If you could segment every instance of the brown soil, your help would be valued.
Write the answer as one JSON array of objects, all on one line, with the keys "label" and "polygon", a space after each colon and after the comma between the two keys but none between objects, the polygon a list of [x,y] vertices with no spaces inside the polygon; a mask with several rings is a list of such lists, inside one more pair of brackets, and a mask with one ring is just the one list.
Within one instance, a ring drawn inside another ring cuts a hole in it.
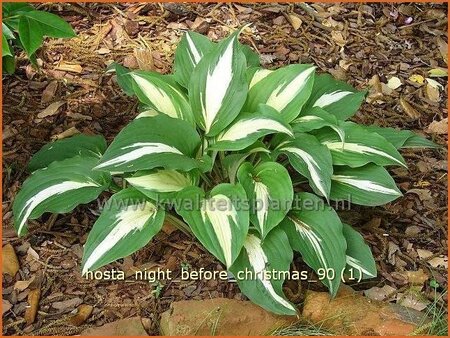
[{"label": "brown soil", "polygon": [[[447,4],[421,4],[405,5],[383,4],[331,4],[313,5],[318,12],[312,13],[310,6],[287,4],[101,4],[100,3],[38,5],[64,17],[76,30],[78,37],[70,40],[47,40],[37,55],[42,63],[40,71],[33,70],[23,55],[19,55],[16,75],[3,77],[3,244],[11,243],[17,252],[21,268],[16,278],[3,274],[3,299],[13,306],[3,316],[3,335],[58,335],[79,334],[82,329],[137,315],[152,319],[148,333],[158,334],[158,317],[174,300],[205,299],[220,297],[244,299],[235,284],[222,281],[182,281],[178,278],[152,283],[130,279],[126,281],[86,281],[80,275],[81,252],[88,232],[98,214],[98,203],[78,207],[72,214],[54,216],[46,215],[31,223],[31,232],[19,240],[12,229],[12,201],[27,174],[25,167],[31,156],[43,145],[64,132],[102,133],[110,141],[136,114],[137,101],[123,94],[110,74],[105,74],[106,67],[112,60],[133,68],[150,69],[165,73],[170,71],[175,47],[183,29],[193,29],[216,40],[228,35],[231,30],[251,21],[255,34],[244,34],[241,40],[259,51],[266,67],[273,68],[291,63],[311,63],[360,89],[374,86],[369,96],[371,102],[364,104],[354,120],[361,123],[411,129],[432,139],[444,147],[436,150],[406,150],[402,152],[410,168],[391,170],[405,196],[384,207],[372,208],[356,207],[341,213],[345,221],[359,228],[372,248],[378,264],[379,278],[352,286],[361,289],[388,284],[397,292],[403,292],[409,287],[405,272],[422,268],[429,277],[439,283],[439,293],[447,289],[447,269],[441,266],[447,256],[447,127],[437,123],[447,117],[447,77],[432,78],[444,87],[437,96],[428,86],[409,80],[412,74],[426,78],[430,69],[447,68]],[[188,263],[192,268],[221,269],[221,265],[194,240],[179,232],[166,229],[147,246],[135,254],[110,266],[128,272],[134,267],[171,268],[175,277]],[[81,303],[94,306],[92,316],[80,327],[69,326],[65,319]],[[26,324],[24,318],[31,287],[40,289],[39,310],[34,324]],[[56,100],[65,103],[53,114],[40,120],[37,115]],[[303,293],[295,283],[287,283],[289,298],[300,301]],[[24,291],[13,290],[16,280],[30,280],[34,275],[37,281]],[[394,75],[404,84],[392,91],[384,84]],[[300,28],[295,30],[288,19],[294,12],[302,21]],[[427,283],[420,288],[424,298],[431,298],[434,291]],[[320,289],[319,283],[303,285],[303,289]],[[425,259],[419,250],[428,250],[433,255]],[[304,269],[301,259],[297,257],[294,266]]]}]

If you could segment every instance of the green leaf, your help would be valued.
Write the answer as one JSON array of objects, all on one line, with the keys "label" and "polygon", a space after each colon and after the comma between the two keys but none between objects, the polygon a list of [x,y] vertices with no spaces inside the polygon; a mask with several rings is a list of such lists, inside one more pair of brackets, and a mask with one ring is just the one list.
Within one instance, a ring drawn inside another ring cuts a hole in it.
[{"label": "green leaf", "polygon": [[367,92],[365,91],[359,92],[346,83],[335,79],[329,74],[322,74],[316,76],[312,93],[301,115],[307,115],[310,109],[317,107],[321,108],[334,115],[341,120],[345,120],[354,115],[361,105]]},{"label": "green leaf", "polygon": [[241,165],[238,171],[237,176],[247,194],[251,208],[250,211],[250,219],[260,234],[260,238],[263,240],[269,232],[281,222],[291,207],[293,196],[292,182],[288,172],[281,164],[274,162],[266,162],[254,167],[248,162]]},{"label": "green leaf", "polygon": [[7,40],[15,40],[15,38],[14,34],[11,30],[6,24],[2,22],[2,32]]},{"label": "green leaf", "polygon": [[51,163],[48,167],[34,172],[23,184],[21,189],[15,198],[13,206],[14,222],[15,229],[20,236],[26,233],[26,223],[28,219],[38,219],[44,212],[61,213],[65,213],[73,210],[77,205],[87,203],[97,198],[100,193],[109,187],[110,179],[110,175],[106,173],[92,170],[98,158],[77,156],[65,160]]},{"label": "green leaf", "polygon": [[207,250],[228,267],[230,267],[236,259],[240,252],[249,228],[249,213],[246,207],[247,198],[243,187],[239,184],[235,185],[224,183],[218,185],[211,190],[207,199],[203,190],[198,187],[189,187],[184,189],[178,194],[176,209],[178,214],[182,216],[185,221],[191,228],[194,234]]},{"label": "green leaf", "polygon": [[189,100],[197,123],[205,132],[207,136],[215,136],[224,129],[236,118],[245,102],[247,94],[248,87],[245,75],[246,65],[246,61],[245,56],[239,47],[237,39],[240,30],[222,41],[200,60],[192,74],[188,89],[189,95]]},{"label": "green leaf", "polygon": [[257,113],[241,113],[235,121],[225,130],[217,136],[215,143],[210,146],[210,149],[235,151],[244,149],[252,144],[257,140],[262,137],[269,134],[278,133],[286,134],[292,137],[294,136],[290,127],[287,123],[284,122],[279,113],[269,106],[261,105]]},{"label": "green leaf", "polygon": [[178,118],[187,121],[194,126],[195,124],[189,103],[186,95],[182,92],[182,88],[173,80],[171,76],[158,74],[153,72],[142,72],[136,71],[130,73],[133,89],[139,100],[146,105],[152,107],[158,111],[167,115],[173,118]]},{"label": "green leaf", "polygon": [[134,94],[133,85],[133,81],[131,77],[130,75],[129,77],[130,70],[127,68],[115,62],[113,62],[107,67],[107,71],[105,72],[115,71],[117,79],[117,82],[120,88],[129,96],[135,95]]},{"label": "green leaf", "polygon": [[2,57],[8,56],[12,56],[12,55],[9,44],[4,33],[2,35]]},{"label": "green leaf", "polygon": [[157,201],[161,198],[168,198],[175,197],[176,193],[189,186],[195,186],[198,182],[198,173],[191,172],[187,173],[182,173],[175,170],[161,169],[157,169],[149,171],[139,171],[132,176],[126,178],[126,181],[147,196]]},{"label": "green leaf", "polygon": [[79,155],[83,157],[93,157],[99,159],[107,148],[106,141],[103,136],[97,135],[88,135],[80,134],[74,136],[46,144],[38,152],[34,154],[28,165],[28,170],[32,172],[38,169],[41,169],[47,167],[54,161],[59,161]]},{"label": "green leaf", "polygon": [[312,135],[298,133],[295,140],[282,143],[277,147],[273,155],[276,156],[280,153],[287,154],[289,161],[296,171],[308,179],[310,185],[316,193],[329,199],[331,186],[331,176],[333,172],[332,159],[330,152],[327,147],[323,145]]},{"label": "green leaf", "polygon": [[259,54],[254,51],[247,45],[240,44],[241,49],[245,56],[247,61],[247,66],[250,67],[260,67],[260,59]]},{"label": "green leaf", "polygon": [[308,193],[300,193],[295,196],[292,210],[281,224],[287,235],[290,243],[293,249],[301,253],[303,259],[311,268],[315,270],[322,283],[328,287],[330,294],[334,297],[338,290],[341,279],[341,275],[346,265],[346,241],[342,231],[343,226],[336,212],[330,207],[324,204],[323,200],[312,194]]},{"label": "green leaf", "polygon": [[188,87],[193,71],[202,58],[216,45],[206,37],[195,32],[189,31],[184,34],[179,43],[175,52],[174,67],[174,77],[177,82],[185,88]]},{"label": "green leaf", "polygon": [[27,12],[22,15],[27,18],[31,21],[33,21],[33,26],[40,26],[42,34],[46,36],[57,38],[68,38],[75,37],[76,35],[71,26],[57,15],[43,11],[34,10]]},{"label": "green leaf", "polygon": [[132,172],[160,167],[167,169],[178,169],[184,171],[188,171],[192,169],[202,167],[202,163],[194,158],[196,151],[200,144],[200,138],[196,131],[188,122],[178,119],[172,118],[164,114],[160,114],[152,117],[145,117],[134,120],[122,129],[108,148],[96,167],[98,169],[113,172]]},{"label": "green leaf", "polygon": [[8,74],[13,74],[15,70],[15,58],[12,56],[6,56],[2,57],[2,70]]},{"label": "green leaf", "polygon": [[2,9],[3,15],[2,19],[6,19],[10,16],[19,14],[24,12],[28,12],[34,10],[34,8],[27,3],[17,2],[9,2],[5,3],[2,3]]},{"label": "green leaf", "polygon": [[343,223],[343,233],[347,243],[346,260],[347,261],[346,272],[351,276],[357,280],[373,278],[377,276],[377,271],[376,264],[369,246],[366,244],[364,239],[359,232],[353,229],[350,225]]},{"label": "green leaf", "polygon": [[335,131],[343,142],[345,139],[345,134],[344,130],[340,127],[336,117],[322,109],[317,107],[308,110],[308,113],[297,118],[291,123],[294,133],[303,133],[323,128],[328,127]]},{"label": "green leaf", "polygon": [[389,142],[394,145],[397,149],[404,148],[438,148],[439,146],[433,142],[412,132],[408,130],[402,130],[391,128],[380,127],[375,125],[371,125],[369,126],[364,126],[365,129],[371,132],[377,133],[383,137]]},{"label": "green leaf", "polygon": [[19,20],[19,30],[18,30],[20,41],[24,49],[28,55],[32,55],[42,44],[43,40],[43,34],[41,26],[37,22],[30,18],[23,15]]},{"label": "green leaf", "polygon": [[335,167],[334,173],[332,177],[331,199],[348,201],[355,204],[373,206],[383,205],[396,199],[402,195],[394,181],[385,168],[372,164],[368,164],[362,167],[352,168],[343,166]]},{"label": "green leaf", "polygon": [[356,124],[349,122],[340,124],[345,133],[345,143],[333,132],[328,130],[322,129],[313,133],[321,143],[327,146],[331,152],[334,165],[346,165],[352,167],[359,167],[371,162],[382,166],[391,165],[400,165],[406,168],[406,164],[403,158],[396,148],[384,138],[376,133],[369,132],[364,128]]},{"label": "green leaf", "polygon": [[130,255],[146,245],[160,230],[162,227],[165,215],[164,210],[157,207],[154,202],[150,201],[141,193],[133,188],[129,188],[121,191],[115,194],[109,199],[104,208],[102,213],[93,226],[86,243],[84,249],[82,265],[82,274],[95,270],[116,260]]},{"label": "green leaf", "polygon": [[[271,312],[281,315],[296,315],[297,311],[295,306],[287,300],[283,293],[282,288],[284,280],[284,273],[288,273],[293,256],[287,236],[280,228],[274,228],[267,236],[263,242],[256,233],[249,233],[244,243],[244,247],[236,261],[230,269],[235,277],[241,291],[254,303]],[[250,272],[252,276],[246,276],[246,271]],[[276,276],[269,276],[273,271]]]},{"label": "green leaf", "polygon": [[274,72],[273,70],[270,70],[258,67],[250,67],[249,69],[248,67],[246,74],[247,80],[249,84],[249,90],[260,81],[270,74]]},{"label": "green leaf", "polygon": [[[250,84],[250,88],[245,106],[243,111],[253,112],[257,110],[259,104],[266,104],[279,111],[283,119],[288,123],[295,119],[310,96],[314,80],[314,73],[315,67],[305,64],[303,65],[298,64],[294,65],[290,65],[269,73],[265,72],[258,72],[254,74]],[[256,79],[260,79],[259,74],[263,78],[255,83]]]}]

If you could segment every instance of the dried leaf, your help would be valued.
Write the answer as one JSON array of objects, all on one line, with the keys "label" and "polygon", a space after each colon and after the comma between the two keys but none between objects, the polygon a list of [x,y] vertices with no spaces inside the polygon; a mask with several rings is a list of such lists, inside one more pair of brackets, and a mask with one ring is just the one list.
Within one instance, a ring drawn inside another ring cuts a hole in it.
[{"label": "dried leaf", "polygon": [[440,121],[433,121],[428,127],[426,131],[430,133],[441,134],[447,134],[448,130],[448,118],[445,118]]},{"label": "dried leaf", "polygon": [[80,132],[76,127],[72,127],[68,129],[59,134],[52,136],[53,141],[54,140],[59,139],[63,139],[80,133]]},{"label": "dried leaf", "polygon": [[440,92],[438,88],[432,85],[428,82],[427,81],[427,85],[425,87],[425,95],[427,98],[428,99],[433,102],[439,102],[440,100]]},{"label": "dried leaf", "polygon": [[8,311],[12,308],[12,306],[10,302],[8,300],[2,299],[2,316]]},{"label": "dried leaf", "polygon": [[78,64],[66,63],[67,62],[62,62],[54,68],[57,70],[66,71],[76,73],[81,73],[82,71],[82,66]]},{"label": "dried leaf", "polygon": [[55,115],[58,111],[61,106],[66,102],[63,101],[56,101],[51,104],[45,109],[37,115],[38,120],[39,119],[42,119],[46,117]]},{"label": "dried leaf", "polygon": [[35,276],[32,277],[32,278],[26,281],[17,281],[14,285],[14,290],[22,291],[29,287],[31,283],[35,280]]},{"label": "dried leaf", "polygon": [[342,33],[342,32],[334,30],[332,32],[331,30],[331,35],[332,39],[336,42],[336,44],[342,47],[344,47],[346,43],[346,41]]},{"label": "dried leaf", "polygon": [[399,293],[397,296],[397,304],[420,311],[424,310],[430,303],[431,302],[427,300],[414,293],[408,292],[410,293],[405,294]]},{"label": "dried leaf", "polygon": [[406,101],[402,96],[400,99],[400,103],[403,109],[408,116],[413,119],[417,119],[420,118],[421,114],[415,109],[412,107],[410,103]]},{"label": "dried leaf", "polygon": [[155,69],[154,64],[154,62],[151,49],[145,48],[135,48],[133,53],[135,57],[138,64],[139,69],[147,71],[151,71]]},{"label": "dried leaf", "polygon": [[32,290],[29,292],[27,301],[29,305],[26,309],[25,313],[24,318],[27,324],[28,325],[32,324],[35,320],[38,309],[39,302],[40,298],[40,294],[41,292],[40,287],[36,289]]},{"label": "dried leaf", "polygon": [[5,273],[10,275],[14,277],[19,270],[19,262],[16,254],[12,245],[8,243],[2,249],[2,266],[3,268],[2,273]]},{"label": "dried leaf", "polygon": [[410,82],[411,81],[419,84],[424,84],[425,79],[424,78],[424,77],[418,74],[414,74],[409,77]]},{"label": "dried leaf", "polygon": [[402,84],[401,80],[397,77],[394,76],[389,79],[387,84],[389,88],[393,89],[394,90],[400,87]]},{"label": "dried leaf", "polygon": [[44,90],[42,94],[41,101],[42,103],[46,103],[51,102],[54,98],[56,92],[58,88],[58,83],[55,79],[54,81],[51,81]]},{"label": "dried leaf", "polygon": [[448,43],[444,41],[441,37],[437,37],[436,40],[436,42],[438,46],[439,51],[445,63],[448,64]]},{"label": "dried leaf", "polygon": [[408,282],[413,285],[418,285],[423,286],[423,285],[429,278],[429,276],[425,273],[423,269],[420,269],[416,271],[407,271],[406,274],[408,278]]},{"label": "dried leaf", "polygon": [[371,299],[379,301],[383,301],[385,300],[396,291],[396,289],[388,285],[384,285],[383,287],[373,287],[369,289],[364,291],[365,296],[366,296]]},{"label": "dried leaf", "polygon": [[447,77],[448,75],[448,70],[443,68],[436,68],[429,70],[428,73],[430,77]]},{"label": "dried leaf", "polygon": [[302,21],[300,18],[300,17],[295,14],[288,14],[287,16],[288,20],[294,29],[294,30],[298,30],[301,26],[303,22]]},{"label": "dried leaf", "polygon": [[76,297],[76,298],[69,299],[64,301],[56,302],[55,301],[52,305],[52,307],[58,310],[63,311],[71,310],[78,306],[82,303],[82,300],[80,298]]},{"label": "dried leaf", "polygon": [[71,325],[78,326],[82,325],[89,317],[91,315],[93,310],[93,306],[85,304],[83,304],[78,307],[77,312],[76,314],[68,319],[68,321]]}]

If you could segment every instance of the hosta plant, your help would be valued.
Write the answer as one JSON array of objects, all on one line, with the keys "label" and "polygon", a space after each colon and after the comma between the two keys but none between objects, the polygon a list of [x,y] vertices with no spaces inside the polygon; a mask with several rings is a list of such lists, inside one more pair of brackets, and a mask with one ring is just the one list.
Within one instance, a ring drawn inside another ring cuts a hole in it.
[{"label": "hosta plant", "polygon": [[113,64],[119,84],[128,95],[136,95],[141,103],[141,113],[118,134],[109,146],[102,136],[78,135],[48,144],[35,154],[29,165],[31,174],[16,197],[13,208],[15,228],[20,236],[27,232],[27,220],[39,218],[44,212],[63,213],[73,210],[77,205],[95,200],[105,189],[113,193],[92,228],[84,248],[82,267],[83,274],[131,254],[149,243],[162,227],[164,219],[186,226],[208,251],[217,258],[236,280],[243,293],[255,303],[274,313],[294,315],[297,309],[283,294],[282,287],[295,251],[300,253],[304,261],[315,271],[332,295],[336,294],[342,277],[371,278],[377,274],[374,259],[362,236],[349,225],[343,224],[330,204],[334,201],[346,200],[359,205],[378,206],[397,199],[401,194],[385,166],[406,166],[398,148],[415,147],[434,147],[433,143],[408,131],[360,125],[348,121],[361,104],[366,94],[325,74],[316,74],[316,67],[310,64],[293,64],[274,70],[261,68],[257,54],[238,42],[239,30],[217,44],[196,33],[187,32],[176,49],[173,74],[163,75],[154,72],[132,71]]}]

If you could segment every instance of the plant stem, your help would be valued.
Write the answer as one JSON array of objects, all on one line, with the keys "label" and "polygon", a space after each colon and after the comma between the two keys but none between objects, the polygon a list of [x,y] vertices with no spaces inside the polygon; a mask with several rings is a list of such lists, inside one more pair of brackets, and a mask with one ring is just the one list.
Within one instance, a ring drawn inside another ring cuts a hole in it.
[{"label": "plant stem", "polygon": [[181,231],[187,235],[192,237],[193,234],[189,226],[184,222],[177,217],[169,213],[166,213],[166,220],[171,224]]}]

